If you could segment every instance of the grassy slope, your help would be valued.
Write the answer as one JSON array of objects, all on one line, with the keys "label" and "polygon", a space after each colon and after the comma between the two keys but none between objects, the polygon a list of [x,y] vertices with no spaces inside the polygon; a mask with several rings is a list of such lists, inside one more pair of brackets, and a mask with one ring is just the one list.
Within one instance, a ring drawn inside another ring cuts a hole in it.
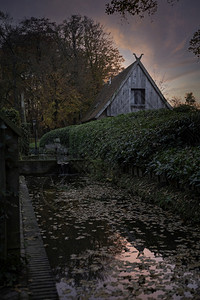
[{"label": "grassy slope", "polygon": [[[68,147],[71,156],[82,158],[96,162],[95,169],[102,165],[111,175],[115,169],[119,170],[128,166],[138,166],[147,172],[150,171],[160,175],[165,174],[170,181],[178,181],[183,185],[187,186],[198,192],[200,185],[200,112],[186,107],[182,107],[172,111],[168,110],[144,111],[119,116],[112,118],[108,118],[88,123],[55,130],[43,136],[40,142],[41,146],[53,141],[56,137],[60,137],[61,143]],[[165,197],[167,202],[171,205],[171,197]],[[143,190],[138,187],[137,189]]]}]

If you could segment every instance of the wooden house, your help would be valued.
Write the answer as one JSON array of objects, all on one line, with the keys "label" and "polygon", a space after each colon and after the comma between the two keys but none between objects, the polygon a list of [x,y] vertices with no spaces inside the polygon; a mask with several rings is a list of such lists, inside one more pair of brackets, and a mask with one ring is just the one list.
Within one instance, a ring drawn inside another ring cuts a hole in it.
[{"label": "wooden house", "polygon": [[140,58],[136,56],[136,61],[129,66],[120,73],[106,84],[104,86],[91,107],[84,117],[83,116],[82,122],[85,122],[111,116],[116,116],[120,114],[126,114],[131,112],[135,112],[141,110],[145,110],[166,108],[171,109],[171,107],[144,66],[141,61],[141,54]]}]

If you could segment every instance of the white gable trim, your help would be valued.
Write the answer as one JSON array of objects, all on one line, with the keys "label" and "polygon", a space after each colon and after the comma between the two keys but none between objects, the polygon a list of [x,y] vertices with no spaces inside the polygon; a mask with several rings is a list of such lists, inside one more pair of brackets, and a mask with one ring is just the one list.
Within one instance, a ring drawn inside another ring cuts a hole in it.
[{"label": "white gable trim", "polygon": [[172,107],[167,101],[156,84],[154,80],[153,80],[148,72],[142,63],[140,62],[139,64],[141,68],[145,74],[146,76],[149,80],[152,85],[160,97],[163,103],[170,109],[172,109]]}]

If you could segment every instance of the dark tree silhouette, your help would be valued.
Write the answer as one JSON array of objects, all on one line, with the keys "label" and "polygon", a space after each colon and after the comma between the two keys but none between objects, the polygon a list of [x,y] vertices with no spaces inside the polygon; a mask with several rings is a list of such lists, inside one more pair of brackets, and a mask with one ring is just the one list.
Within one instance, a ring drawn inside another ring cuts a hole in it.
[{"label": "dark tree silhouette", "polygon": [[[109,14],[119,13],[124,17],[125,17],[127,13],[128,13],[134,16],[137,15],[142,18],[143,18],[145,14],[152,15],[156,13],[158,6],[159,1],[157,0],[111,0],[111,2],[106,4],[106,13]],[[173,4],[180,0],[166,0],[169,4]]]},{"label": "dark tree silhouette", "polygon": [[200,28],[199,30],[195,32],[191,40],[190,39],[190,44],[189,51],[193,52],[199,59],[200,55]]}]

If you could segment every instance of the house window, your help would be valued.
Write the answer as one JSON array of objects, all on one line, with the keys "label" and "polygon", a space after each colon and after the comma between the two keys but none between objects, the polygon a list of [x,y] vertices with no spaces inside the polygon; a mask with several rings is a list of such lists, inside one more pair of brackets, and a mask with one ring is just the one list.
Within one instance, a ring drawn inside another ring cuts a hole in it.
[{"label": "house window", "polygon": [[135,109],[133,108],[144,109],[145,107],[145,89],[131,89],[131,108],[132,108]]}]

